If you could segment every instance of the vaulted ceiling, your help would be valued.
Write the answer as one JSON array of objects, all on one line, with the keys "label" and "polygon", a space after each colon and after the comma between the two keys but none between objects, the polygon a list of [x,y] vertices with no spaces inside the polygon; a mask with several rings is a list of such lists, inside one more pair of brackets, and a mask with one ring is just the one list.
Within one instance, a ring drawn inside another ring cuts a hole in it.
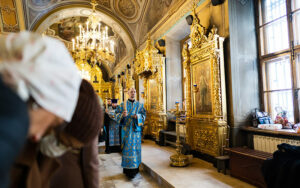
[{"label": "vaulted ceiling", "polygon": [[[111,27],[112,31],[121,37],[117,44],[119,48],[120,57],[114,66],[110,66],[111,72],[120,63],[124,64],[124,61],[131,61],[134,55],[135,49],[139,46],[146,40],[147,34],[151,29],[153,30],[158,22],[165,16],[171,14],[175,11],[174,9],[179,7],[180,4],[184,3],[184,0],[97,0],[98,5],[96,8],[100,17],[103,17],[102,21],[107,25]],[[90,13],[90,0],[23,0],[24,11],[26,28],[30,30],[36,30],[40,32],[43,32],[52,25],[56,23],[61,23],[61,20],[73,17],[87,17]]]}]

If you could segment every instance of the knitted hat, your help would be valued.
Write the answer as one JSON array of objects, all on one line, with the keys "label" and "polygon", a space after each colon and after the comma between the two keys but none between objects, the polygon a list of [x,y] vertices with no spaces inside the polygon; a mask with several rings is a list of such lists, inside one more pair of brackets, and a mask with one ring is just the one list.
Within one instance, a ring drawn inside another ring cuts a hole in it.
[{"label": "knitted hat", "polygon": [[80,141],[85,145],[89,143],[97,137],[102,126],[103,122],[103,111],[101,110],[97,96],[91,84],[87,80],[82,80],[79,93],[79,97],[75,111],[71,121],[65,128],[65,132],[71,135]]}]

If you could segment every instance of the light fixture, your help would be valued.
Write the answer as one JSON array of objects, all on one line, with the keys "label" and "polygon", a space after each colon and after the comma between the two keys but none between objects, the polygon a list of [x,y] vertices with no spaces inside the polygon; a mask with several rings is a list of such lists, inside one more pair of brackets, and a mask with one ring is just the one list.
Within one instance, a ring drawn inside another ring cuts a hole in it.
[{"label": "light fixture", "polygon": [[[99,16],[96,12],[96,8],[97,4],[95,0],[91,0],[92,10],[92,14],[88,18],[84,26],[79,24],[79,35],[72,39],[72,55],[81,72],[86,70],[82,70],[81,67],[86,67],[80,64],[89,64],[93,68],[98,62],[99,66],[102,62],[115,63],[115,49],[114,40],[109,38],[108,33],[108,26],[102,27],[101,20]],[[82,74],[83,77],[87,73]]]}]

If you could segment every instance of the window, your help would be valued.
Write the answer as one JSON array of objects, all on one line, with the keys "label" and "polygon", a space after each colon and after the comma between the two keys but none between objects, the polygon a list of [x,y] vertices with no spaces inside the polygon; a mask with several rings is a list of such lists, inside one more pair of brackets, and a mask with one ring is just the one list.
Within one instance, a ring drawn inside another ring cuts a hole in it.
[{"label": "window", "polygon": [[275,119],[278,109],[282,109],[288,111],[288,119],[292,122],[299,122],[300,113],[299,115],[300,93],[300,0],[259,0],[258,12],[259,14],[258,28],[260,49],[259,53],[260,55],[260,61],[262,73],[264,107],[266,111],[270,113],[271,117]]}]

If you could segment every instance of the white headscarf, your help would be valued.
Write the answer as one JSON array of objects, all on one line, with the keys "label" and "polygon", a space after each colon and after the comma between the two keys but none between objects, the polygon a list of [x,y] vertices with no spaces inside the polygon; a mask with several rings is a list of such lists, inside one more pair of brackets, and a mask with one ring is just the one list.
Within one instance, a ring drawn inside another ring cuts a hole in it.
[{"label": "white headscarf", "polygon": [[56,39],[48,37],[42,37],[41,35],[24,31],[20,33],[0,37],[0,75],[5,80],[5,75],[10,77],[10,85],[24,101],[28,100],[29,96],[32,96],[37,103],[42,107],[68,122],[71,121],[77,103],[79,92],[79,88],[81,83],[81,79],[73,60],[65,46],[62,42]]}]

